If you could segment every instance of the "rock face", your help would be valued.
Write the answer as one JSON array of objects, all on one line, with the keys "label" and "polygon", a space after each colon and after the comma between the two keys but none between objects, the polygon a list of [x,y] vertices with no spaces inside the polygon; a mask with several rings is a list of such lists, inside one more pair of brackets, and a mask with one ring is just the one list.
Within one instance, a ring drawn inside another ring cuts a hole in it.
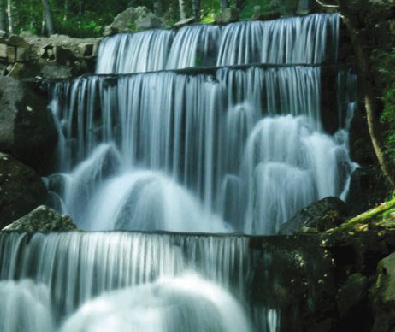
[{"label": "rock face", "polygon": [[56,129],[51,116],[47,109],[47,101],[45,96],[42,96],[26,85],[19,81],[8,77],[0,77],[0,151],[9,153],[28,165],[38,170],[48,163],[48,159],[56,143],[57,136]]},{"label": "rock face", "polygon": [[252,289],[252,296],[255,303],[261,303],[263,307],[281,310],[281,330],[299,332],[326,331],[334,324],[331,319],[335,304],[334,298],[335,290],[332,258],[322,246],[319,235],[315,234],[299,234],[295,236],[279,236],[267,237],[261,240],[257,237],[256,241],[262,255],[259,260],[253,274]]},{"label": "rock face", "polygon": [[70,217],[66,215],[62,215],[55,211],[43,205],[42,205],[32,211],[11,224],[5,227],[2,231],[17,231],[28,232],[51,231],[73,231],[77,230],[77,226],[73,222]]},{"label": "rock face", "polygon": [[107,36],[111,35],[115,33],[124,32],[128,32],[137,28],[142,30],[156,27],[160,27],[164,26],[163,21],[158,17],[150,12],[148,8],[142,6],[140,7],[132,8],[128,8],[124,11],[116,16],[114,20],[110,25],[105,27],[104,31],[104,35]]},{"label": "rock face", "polygon": [[154,28],[159,28],[164,26],[163,20],[154,14],[153,13],[149,13],[149,14],[135,21],[137,31],[141,31],[146,30]]},{"label": "rock face", "polygon": [[1,228],[16,220],[38,206],[44,203],[47,197],[47,191],[40,177],[29,167],[23,164],[11,156],[0,152],[0,228]]},{"label": "rock face", "polygon": [[303,231],[317,231],[322,232],[334,227],[338,226],[345,221],[348,215],[348,209],[346,204],[338,198],[334,197],[327,197],[311,204],[307,207],[301,210],[290,220],[281,226],[280,234],[290,234]]},{"label": "rock face", "polygon": [[394,312],[395,304],[395,252],[380,261],[377,270],[377,275],[374,286],[372,288],[371,294],[372,304],[375,321],[372,331],[375,332],[395,331],[395,310]]},{"label": "rock face", "polygon": [[22,79],[31,79],[37,76],[44,78],[55,79],[68,78],[70,77],[94,72],[96,56],[100,39],[94,38],[72,38],[62,35],[53,35],[49,38],[43,38],[33,35],[24,33],[20,35],[12,35],[8,39],[0,39],[0,74],[7,75],[11,77]]},{"label": "rock face", "polygon": [[340,317],[344,319],[348,316],[353,317],[359,313],[361,313],[363,306],[367,303],[368,297],[368,278],[360,273],[356,273],[349,276],[345,283],[340,288],[337,293],[337,306],[339,313]]}]

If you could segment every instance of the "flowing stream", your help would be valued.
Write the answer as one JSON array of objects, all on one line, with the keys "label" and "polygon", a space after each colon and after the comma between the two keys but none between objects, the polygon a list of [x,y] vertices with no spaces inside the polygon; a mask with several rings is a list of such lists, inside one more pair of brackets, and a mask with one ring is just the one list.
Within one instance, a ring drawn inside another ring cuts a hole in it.
[{"label": "flowing stream", "polygon": [[[348,141],[350,122],[356,106],[356,78],[352,73],[337,66],[339,14],[316,14],[272,21],[238,22],[224,26],[202,25],[120,34],[104,39],[101,43],[96,74],[55,82],[51,86],[50,107],[58,128],[57,171],[46,179],[55,208],[70,215],[83,232],[43,234],[0,234],[0,331],[13,332],[39,331],[84,332],[108,331],[187,332],[280,332],[281,311],[277,308],[256,306],[252,300],[251,277],[257,258],[249,252],[253,236],[272,235],[299,210],[314,201],[329,196],[346,197],[351,174],[356,166],[350,159]],[[337,99],[331,103],[333,109],[324,109],[324,88],[335,92]],[[330,64],[333,86],[329,87],[321,84]],[[337,130],[328,131],[328,117]]]}]

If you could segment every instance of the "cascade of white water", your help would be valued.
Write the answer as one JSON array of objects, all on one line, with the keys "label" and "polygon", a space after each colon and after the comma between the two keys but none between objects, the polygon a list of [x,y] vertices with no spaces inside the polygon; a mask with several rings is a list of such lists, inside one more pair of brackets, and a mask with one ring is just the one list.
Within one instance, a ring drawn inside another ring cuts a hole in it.
[{"label": "cascade of white water", "polygon": [[[349,160],[348,133],[356,98],[355,77],[347,72],[339,73],[337,83],[337,104],[333,102],[333,114],[338,114],[339,123],[333,135],[325,134],[322,119],[322,71],[319,65],[337,62],[339,14],[322,14],[262,22],[237,22],[223,27],[206,25],[123,34],[104,39],[100,46],[97,73],[107,75],[93,75],[53,84],[50,104],[58,129],[58,173],[49,177],[47,185],[59,195],[64,213],[69,213],[81,229],[92,231],[178,231],[184,234],[154,233],[112,233],[0,234],[0,295],[7,300],[0,303],[0,329],[9,304],[19,312],[7,324],[10,332],[22,332],[18,326],[30,325],[33,332],[59,329],[63,332],[94,331],[97,327],[115,331],[185,331],[250,331],[243,310],[252,321],[254,331],[274,332],[278,330],[282,316],[280,311],[253,305],[251,301],[252,238],[234,235],[194,235],[189,232],[244,233],[258,235],[273,234],[301,208],[313,201],[326,196],[345,197],[352,170],[357,166]],[[195,70],[169,71],[173,69],[210,66],[199,73]],[[26,305],[40,320],[28,315],[21,317]],[[190,278],[190,271],[201,276]]]},{"label": "cascade of white water", "polygon": [[205,66],[227,66],[257,63],[282,64],[320,64],[324,62],[335,63],[337,59],[339,24],[339,14],[323,14],[269,21],[239,22],[230,24],[224,27],[201,25],[183,27],[178,30],[156,30],[134,33],[120,34],[104,39],[100,46],[97,73],[134,73]]},{"label": "cascade of white water", "polygon": [[161,277],[173,277],[192,270],[202,275],[207,279],[220,284],[227,289],[232,289],[238,297],[243,297],[250,266],[249,263],[248,238],[233,236],[223,237],[209,236],[205,237],[164,234],[120,233],[83,233],[35,234],[31,237],[27,234],[15,234],[0,234],[0,252],[4,253],[0,262],[0,280],[12,280],[29,279],[49,286],[51,290],[52,311],[58,319],[71,314],[82,304],[106,291],[145,284],[156,280]]},{"label": "cascade of white water", "polygon": [[0,281],[0,331],[9,332],[50,332],[54,331],[51,310],[50,292],[47,286],[43,284],[36,284],[30,280],[17,281],[7,280],[5,281]]},{"label": "cascade of white water", "polygon": [[214,284],[208,282],[194,275],[184,275],[176,278],[163,278],[152,284],[109,292],[92,301],[87,303],[74,315],[64,325],[60,332],[93,332],[99,329],[114,332],[128,331],[133,332],[224,332],[251,332],[250,326],[242,312],[242,308],[230,294]]},{"label": "cascade of white water", "polygon": [[[220,69],[211,74],[199,74],[192,76],[170,72],[131,75],[118,78],[105,76],[84,77],[73,82],[58,83],[54,88],[54,100],[60,92],[67,100],[63,108],[57,105],[55,109],[59,124],[63,124],[60,152],[64,153],[63,160],[72,154],[80,163],[65,176],[63,199],[66,210],[84,230],[146,230],[226,232],[232,229],[255,234],[272,234],[298,210],[313,201],[328,196],[339,196],[344,190],[344,183],[350,174],[351,166],[346,145],[322,133],[321,117],[320,68],[304,67],[269,68],[251,67],[243,69]],[[85,112],[76,100],[82,101],[86,106]],[[218,214],[228,222],[227,226],[214,213]],[[340,170],[341,162],[349,166]],[[287,116],[264,118],[278,114]],[[286,161],[275,156],[287,156]]]}]

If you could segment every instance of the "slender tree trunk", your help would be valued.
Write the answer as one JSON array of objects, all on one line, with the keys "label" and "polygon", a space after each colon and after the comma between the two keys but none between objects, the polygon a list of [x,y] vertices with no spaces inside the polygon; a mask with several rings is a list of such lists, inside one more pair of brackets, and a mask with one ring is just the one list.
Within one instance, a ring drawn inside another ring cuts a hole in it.
[{"label": "slender tree trunk", "polygon": [[238,9],[240,12],[242,8],[242,0],[234,0],[234,8]]},{"label": "slender tree trunk", "polygon": [[186,0],[179,0],[180,10],[180,20],[183,20],[187,19],[187,13],[186,4]]},{"label": "slender tree trunk", "polygon": [[9,34],[10,34],[14,33],[15,29],[14,30],[15,20],[15,5],[13,0],[8,0],[7,4],[8,16],[8,28]]},{"label": "slender tree trunk", "polygon": [[229,7],[229,1],[227,0],[221,0],[221,9],[224,10],[224,9]]},{"label": "slender tree trunk", "polygon": [[63,17],[63,21],[67,21],[68,20],[69,4],[69,0],[65,0],[64,3]]},{"label": "slender tree trunk", "polygon": [[159,17],[162,17],[163,15],[163,0],[156,0],[154,3],[154,14]]},{"label": "slender tree trunk", "polygon": [[42,0],[44,17],[45,25],[48,35],[52,35],[54,33],[52,16],[49,3],[49,0]]},{"label": "slender tree trunk", "polygon": [[200,21],[200,0],[192,0],[192,10],[193,16],[196,21]]},{"label": "slender tree trunk", "polygon": [[363,93],[363,97],[366,113],[370,138],[382,172],[392,187],[395,187],[395,173],[391,169],[387,156],[384,151],[383,144],[381,140],[379,126],[376,116],[376,105],[374,101],[373,87],[368,79],[370,70],[367,57],[365,54],[363,47],[363,43],[352,21],[348,17],[346,11],[342,18],[349,33],[351,38],[353,48],[356,55],[357,64],[359,68],[359,81],[361,82]]},{"label": "slender tree trunk", "polygon": [[5,4],[4,0],[0,0],[0,30],[6,32],[6,15]]},{"label": "slender tree trunk", "polygon": [[33,0],[30,0],[30,12],[29,17],[30,15],[30,21],[29,28],[30,32],[33,32],[34,30],[34,5]]}]

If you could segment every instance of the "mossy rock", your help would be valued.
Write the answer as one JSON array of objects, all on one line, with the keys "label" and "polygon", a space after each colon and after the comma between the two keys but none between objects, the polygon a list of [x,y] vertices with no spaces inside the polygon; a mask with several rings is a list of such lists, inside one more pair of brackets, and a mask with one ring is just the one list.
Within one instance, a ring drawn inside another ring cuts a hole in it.
[{"label": "mossy rock", "polygon": [[13,223],[5,227],[2,231],[12,231],[31,232],[64,231],[76,231],[77,227],[69,216],[65,215],[62,215],[55,211],[45,206],[40,206],[35,209],[25,216],[24,216]]}]

